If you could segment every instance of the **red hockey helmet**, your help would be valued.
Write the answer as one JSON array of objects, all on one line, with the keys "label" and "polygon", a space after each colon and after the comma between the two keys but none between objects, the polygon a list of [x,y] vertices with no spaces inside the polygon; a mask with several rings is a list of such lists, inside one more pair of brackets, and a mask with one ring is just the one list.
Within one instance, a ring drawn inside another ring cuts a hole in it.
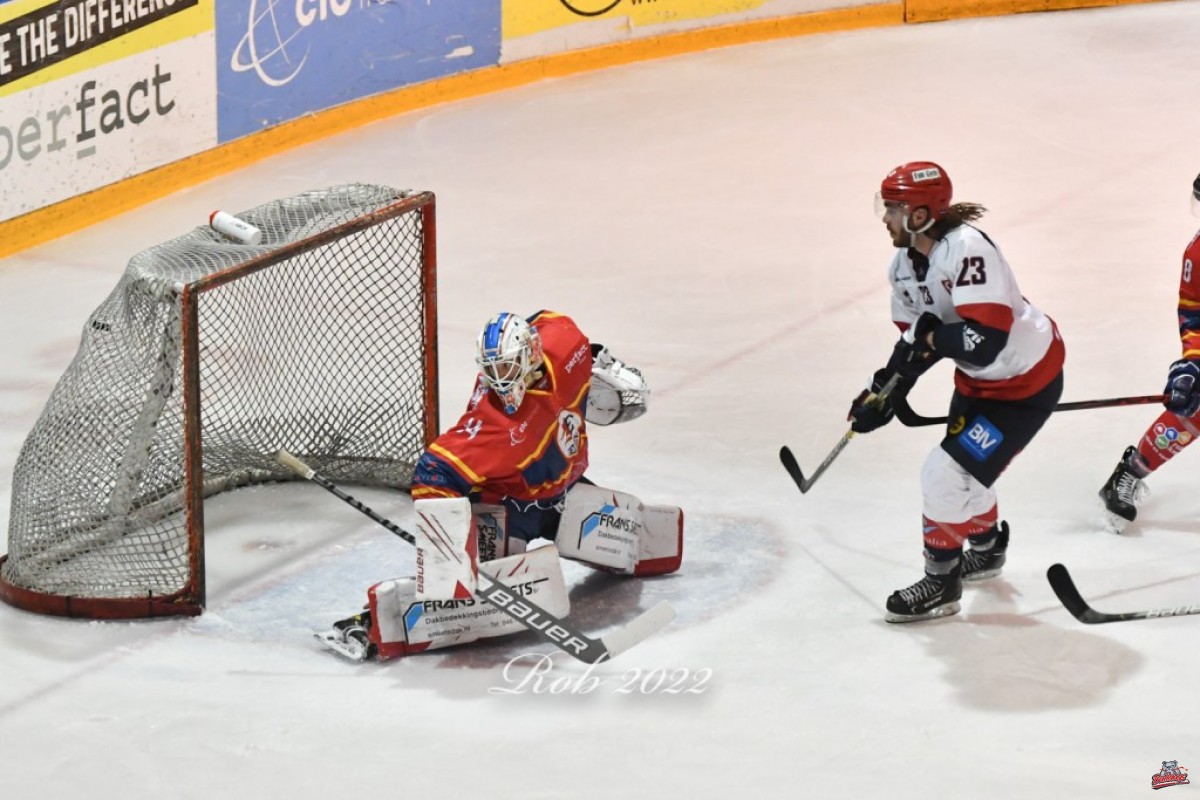
[{"label": "red hockey helmet", "polygon": [[905,203],[910,210],[923,206],[930,210],[930,225],[945,215],[950,207],[953,192],[951,180],[945,170],[935,163],[926,161],[917,161],[904,164],[890,171],[881,183],[880,198],[885,202]]}]

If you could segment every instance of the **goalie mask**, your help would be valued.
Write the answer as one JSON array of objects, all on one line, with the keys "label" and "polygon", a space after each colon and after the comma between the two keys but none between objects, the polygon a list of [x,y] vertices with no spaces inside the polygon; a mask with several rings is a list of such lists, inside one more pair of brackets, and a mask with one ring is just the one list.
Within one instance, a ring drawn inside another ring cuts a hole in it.
[{"label": "goalie mask", "polygon": [[535,329],[524,319],[512,313],[501,312],[488,321],[478,337],[476,361],[480,368],[483,383],[493,391],[502,403],[505,413],[514,414],[520,406],[527,388],[533,381],[543,359],[543,352],[540,337]]}]

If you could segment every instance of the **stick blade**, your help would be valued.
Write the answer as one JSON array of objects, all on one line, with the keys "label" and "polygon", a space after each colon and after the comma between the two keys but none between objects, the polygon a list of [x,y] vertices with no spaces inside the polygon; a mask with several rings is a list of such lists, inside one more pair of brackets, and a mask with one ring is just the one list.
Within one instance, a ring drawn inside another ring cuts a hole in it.
[{"label": "stick blade", "polygon": [[283,466],[291,470],[305,479],[311,479],[315,473],[308,465],[292,454],[285,450],[279,450],[275,459]]},{"label": "stick blade", "polygon": [[1094,611],[1084,599],[1078,590],[1066,567],[1059,562],[1050,566],[1047,571],[1047,578],[1052,588],[1062,604],[1076,619],[1086,624],[1095,624],[1114,620]]},{"label": "stick blade", "polygon": [[811,484],[805,477],[795,457],[786,445],[781,447],[779,455],[782,464],[790,476],[802,493],[806,493],[811,488]]},{"label": "stick blade", "polygon": [[668,601],[663,600],[618,629],[600,638],[609,659],[613,658],[636,645],[665,627],[676,617],[676,611]]}]

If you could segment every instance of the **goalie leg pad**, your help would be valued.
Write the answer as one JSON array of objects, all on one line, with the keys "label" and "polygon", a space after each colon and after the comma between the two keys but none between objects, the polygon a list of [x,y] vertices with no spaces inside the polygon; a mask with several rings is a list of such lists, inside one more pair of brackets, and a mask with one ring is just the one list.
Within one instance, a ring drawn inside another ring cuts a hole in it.
[{"label": "goalie leg pad", "polygon": [[413,502],[417,520],[416,543],[416,595],[418,599],[429,600],[470,599],[477,588],[478,556],[478,538],[469,500],[464,497],[449,498],[421,499]]},{"label": "goalie leg pad", "polygon": [[562,556],[624,574],[633,574],[637,563],[643,504],[639,499],[632,495],[589,484],[578,483],[567,493],[555,540]]},{"label": "goalie leg pad", "polygon": [[579,482],[568,492],[559,525],[556,540],[562,556],[622,574],[657,575],[676,571],[680,567],[682,556],[683,514],[679,508],[668,506],[646,506],[634,495]]},{"label": "goalie leg pad", "polygon": [[504,505],[476,503],[472,506],[478,537],[478,556],[480,562],[492,561],[510,555],[508,532],[507,509]]},{"label": "goalie leg pad", "polygon": [[[525,627],[504,612],[477,598],[462,600],[416,600],[414,578],[384,581],[370,588],[368,594],[371,619],[370,640],[376,647],[379,660],[385,660],[416,653],[524,631]],[[569,613],[570,605],[556,547],[550,544],[524,553],[481,564],[479,568],[520,597],[527,597],[553,615],[563,617]]]},{"label": "goalie leg pad", "polygon": [[683,554],[684,519],[682,509],[671,506],[643,506],[643,526],[639,544],[638,562],[634,574],[638,576],[662,575],[675,572],[680,568]]}]

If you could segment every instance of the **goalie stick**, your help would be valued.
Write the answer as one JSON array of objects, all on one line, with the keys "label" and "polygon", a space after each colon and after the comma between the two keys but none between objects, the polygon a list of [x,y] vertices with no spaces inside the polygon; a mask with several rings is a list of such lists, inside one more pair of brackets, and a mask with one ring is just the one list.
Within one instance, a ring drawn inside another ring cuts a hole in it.
[{"label": "goalie stick", "polygon": [[[675,617],[675,609],[665,599],[616,630],[602,637],[593,638],[575,630],[570,624],[547,611],[526,598],[515,596],[502,584],[479,571],[476,596],[493,606],[568,654],[586,663],[593,664],[604,662],[631,648],[669,624]],[[316,472],[294,455],[282,450],[276,455],[279,463],[306,479],[322,487],[411,545],[416,545],[415,536],[377,513]]]},{"label": "goalie stick", "polygon": [[[805,477],[795,457],[786,445],[781,447],[779,455],[782,464],[802,493],[807,493],[819,478],[829,467],[856,434],[852,427],[841,439],[825,459],[816,469],[810,477]],[[900,374],[895,374],[889,379],[875,396],[867,404],[877,407],[882,405],[888,398],[900,378]]]},{"label": "goalie stick", "polygon": [[1096,624],[1134,620],[1200,614],[1200,605],[1190,605],[1131,612],[1113,613],[1100,612],[1092,608],[1084,599],[1076,587],[1066,567],[1057,563],[1048,568],[1047,575],[1049,583],[1064,606],[1076,619],[1086,624]]},{"label": "goalie stick", "polygon": [[[1130,405],[1151,404],[1164,402],[1165,395],[1154,395],[1136,396],[1060,403],[1055,406],[1054,412],[1092,409]],[[926,417],[915,412],[908,403],[906,398],[901,398],[894,402],[897,419],[907,427],[916,427],[947,424],[949,418],[945,416],[939,417]]]}]

